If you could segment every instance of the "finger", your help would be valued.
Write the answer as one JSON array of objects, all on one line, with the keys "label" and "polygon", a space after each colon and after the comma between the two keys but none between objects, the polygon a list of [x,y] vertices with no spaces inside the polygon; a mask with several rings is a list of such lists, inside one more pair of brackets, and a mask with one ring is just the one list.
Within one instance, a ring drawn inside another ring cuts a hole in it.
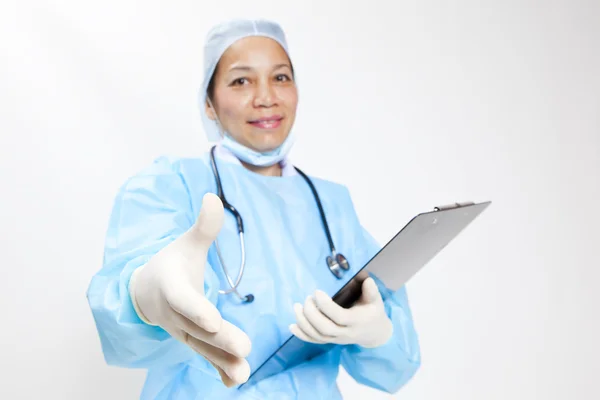
[{"label": "finger", "polygon": [[336,337],[343,334],[343,328],[335,323],[322,313],[317,307],[311,295],[309,296],[305,303],[303,313],[309,323],[321,336],[328,337]]},{"label": "finger", "polygon": [[216,238],[223,225],[224,217],[224,210],[222,202],[218,196],[212,193],[208,193],[203,196],[201,208],[196,221],[190,231],[193,238],[197,241],[198,245],[203,245],[208,248]]},{"label": "finger", "polygon": [[304,314],[302,305],[297,303],[294,305],[294,309],[296,316],[297,322],[295,325],[300,329],[303,334],[309,338],[314,342],[325,343],[331,338],[325,338],[318,332],[314,328],[306,318]]},{"label": "finger", "polygon": [[204,296],[194,290],[192,286],[185,285],[177,290],[165,294],[166,300],[173,311],[185,317],[199,327],[209,332],[214,333],[218,332],[221,328],[223,321],[220,313],[216,307]]},{"label": "finger", "polygon": [[221,328],[218,332],[214,333],[209,332],[198,326],[181,314],[175,312],[172,314],[173,322],[176,326],[195,338],[201,341],[209,344],[237,357],[244,358],[248,356],[251,350],[251,341],[244,331],[227,321],[223,319]]},{"label": "finger", "polygon": [[377,286],[377,285],[372,277],[369,277],[363,281],[362,288],[362,293],[361,298],[362,302],[368,304],[377,302],[382,300],[381,295]]},{"label": "finger", "polygon": [[212,364],[218,371],[224,384],[229,387],[238,384],[244,383],[249,377],[250,369],[246,360],[225,354],[219,349],[212,347],[205,343],[199,341],[182,330],[178,328],[164,328],[173,338],[185,344]]},{"label": "finger", "polygon": [[288,327],[289,328],[293,335],[306,342],[308,342],[318,344],[325,344],[325,342],[324,341],[313,338],[308,335],[297,326],[299,325],[293,324]]},{"label": "finger", "polygon": [[340,326],[348,326],[353,324],[353,312],[340,306],[333,301],[325,292],[318,290],[315,293],[314,300],[317,307],[324,315],[336,324]]},{"label": "finger", "polygon": [[247,381],[250,375],[250,367],[246,359],[237,357],[207,343],[201,341],[186,333],[185,334],[185,343],[197,352],[223,371],[230,379],[238,385]]},{"label": "finger", "polygon": [[230,388],[240,383],[237,383],[230,378],[223,370],[223,369],[210,360],[208,360],[218,372],[224,385],[228,388]]}]

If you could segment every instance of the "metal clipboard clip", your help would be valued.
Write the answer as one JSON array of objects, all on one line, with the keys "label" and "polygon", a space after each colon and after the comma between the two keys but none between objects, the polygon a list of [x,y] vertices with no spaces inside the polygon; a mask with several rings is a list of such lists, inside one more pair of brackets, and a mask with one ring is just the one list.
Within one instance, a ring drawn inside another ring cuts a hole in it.
[{"label": "metal clipboard clip", "polygon": [[471,206],[475,204],[474,202],[470,202],[453,203],[451,204],[434,207],[434,211],[441,211],[445,210],[458,208],[467,206]]}]

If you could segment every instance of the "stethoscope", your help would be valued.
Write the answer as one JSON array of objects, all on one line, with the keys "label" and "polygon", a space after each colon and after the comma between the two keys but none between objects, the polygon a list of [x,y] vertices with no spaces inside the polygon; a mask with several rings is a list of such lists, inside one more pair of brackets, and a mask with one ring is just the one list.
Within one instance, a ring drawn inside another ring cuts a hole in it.
[{"label": "stethoscope", "polygon": [[[240,245],[241,255],[241,263],[239,273],[235,282],[233,282],[228,272],[226,265],[223,260],[217,240],[215,242],[218,257],[224,273],[230,287],[228,290],[219,290],[219,294],[226,294],[235,293],[244,303],[251,303],[254,299],[254,295],[250,294],[243,296],[239,294],[237,290],[243,275],[246,261],[245,258],[245,246],[243,220],[240,214],[226,199],[223,190],[220,177],[215,159],[215,153],[216,146],[211,147],[211,163],[217,186],[217,193],[223,205],[224,209],[228,210],[236,219]],[[315,199],[329,244],[331,255],[327,255],[326,262],[329,269],[339,280],[343,277],[345,272],[349,270],[349,263],[346,257],[336,251],[323,208],[318,194],[312,182],[307,175],[298,168],[294,167],[295,169],[307,183],[311,190]]]}]

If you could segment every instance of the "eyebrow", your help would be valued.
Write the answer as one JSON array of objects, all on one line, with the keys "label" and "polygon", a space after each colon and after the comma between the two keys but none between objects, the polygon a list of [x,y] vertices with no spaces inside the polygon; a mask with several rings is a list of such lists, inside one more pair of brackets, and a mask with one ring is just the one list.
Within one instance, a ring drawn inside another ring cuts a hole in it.
[{"label": "eyebrow", "polygon": [[[243,65],[238,65],[240,66],[235,66],[229,69],[229,72],[236,71],[251,71],[253,68]],[[280,69],[285,67],[291,69],[290,65],[286,63],[281,63],[283,64],[278,64],[272,69],[275,70]]]}]

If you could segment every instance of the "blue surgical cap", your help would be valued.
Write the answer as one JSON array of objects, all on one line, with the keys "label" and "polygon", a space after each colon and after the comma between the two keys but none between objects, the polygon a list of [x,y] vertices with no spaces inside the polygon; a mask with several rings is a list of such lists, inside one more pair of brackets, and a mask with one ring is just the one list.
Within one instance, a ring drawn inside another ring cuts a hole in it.
[{"label": "blue surgical cap", "polygon": [[234,43],[243,38],[253,36],[263,36],[274,40],[280,44],[290,58],[285,34],[280,25],[272,21],[261,19],[235,19],[221,23],[210,30],[207,36],[204,47],[204,79],[202,87],[199,94],[199,102],[203,126],[208,139],[211,142],[218,141],[221,137],[217,123],[209,118],[206,113],[205,108],[208,87],[217,65],[224,52]]}]

